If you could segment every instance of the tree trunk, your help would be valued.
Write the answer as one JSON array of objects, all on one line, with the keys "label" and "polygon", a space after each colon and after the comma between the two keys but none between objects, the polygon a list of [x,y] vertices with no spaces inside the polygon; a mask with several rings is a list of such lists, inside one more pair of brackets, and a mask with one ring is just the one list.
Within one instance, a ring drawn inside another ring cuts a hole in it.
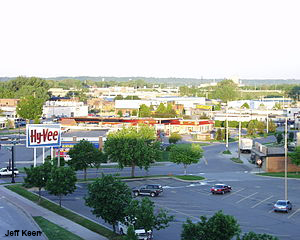
[{"label": "tree trunk", "polygon": [[59,205],[61,208],[61,203],[62,197],[63,196],[59,195]]},{"label": "tree trunk", "polygon": [[184,175],[188,174],[187,173],[187,166],[188,165],[184,164]]},{"label": "tree trunk", "polygon": [[84,172],[84,181],[86,181],[87,173],[87,169],[85,167]]},{"label": "tree trunk", "polygon": [[131,177],[134,177],[135,165],[136,164],[132,164],[131,173]]},{"label": "tree trunk", "polygon": [[116,225],[115,224],[111,225],[113,226],[113,232],[116,232]]},{"label": "tree trunk", "polygon": [[39,188],[39,196],[38,203],[40,203],[41,199],[41,188]]}]

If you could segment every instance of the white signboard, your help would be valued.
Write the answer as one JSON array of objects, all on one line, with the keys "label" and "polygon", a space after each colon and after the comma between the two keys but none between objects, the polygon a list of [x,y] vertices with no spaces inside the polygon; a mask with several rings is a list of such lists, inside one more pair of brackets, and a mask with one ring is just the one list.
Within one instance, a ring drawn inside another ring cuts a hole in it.
[{"label": "white signboard", "polygon": [[26,146],[29,147],[60,147],[61,143],[61,128],[60,124],[30,124],[26,125]]}]

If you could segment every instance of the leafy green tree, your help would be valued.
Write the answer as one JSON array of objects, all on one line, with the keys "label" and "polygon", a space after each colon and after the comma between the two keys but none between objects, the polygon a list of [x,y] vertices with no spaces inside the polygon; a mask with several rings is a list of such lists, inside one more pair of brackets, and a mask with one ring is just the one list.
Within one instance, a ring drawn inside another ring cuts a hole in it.
[{"label": "leafy green tree", "polygon": [[216,134],[216,140],[220,140],[219,141],[224,139],[224,136],[221,129],[222,128],[218,128]]},{"label": "leafy green tree", "polygon": [[116,231],[116,225],[118,221],[123,221],[126,216],[125,212],[125,208],[129,205],[132,198],[131,191],[127,185],[119,180],[115,178],[111,175],[102,175],[102,178],[99,178],[94,182],[88,185],[88,193],[85,199],[85,204],[92,208],[92,212],[96,217],[100,217],[113,226],[113,230]]},{"label": "leafy green tree", "polygon": [[59,204],[61,208],[61,202],[63,194],[65,196],[74,192],[76,188],[76,184],[75,186],[77,180],[75,171],[72,168],[68,167],[61,167],[57,168],[52,168],[49,179],[48,180],[46,184],[46,189],[49,193],[59,197]]},{"label": "leafy green tree", "polygon": [[30,168],[24,168],[26,175],[25,179],[24,177],[24,182],[26,187],[36,187],[38,188],[39,198],[39,202],[41,199],[41,189],[45,187],[48,180],[50,176],[50,172],[52,168],[52,166],[51,165],[49,169],[48,163],[46,163],[43,165],[35,167],[31,166]]},{"label": "leafy green tree", "polygon": [[200,158],[203,156],[203,151],[199,144],[194,144],[188,145],[184,144],[179,144],[173,146],[170,151],[170,161],[171,161],[178,164],[183,164],[184,166],[184,173],[186,176],[187,172],[187,166],[193,163],[198,163]]},{"label": "leafy green tree", "polygon": [[292,163],[299,166],[300,164],[300,146],[297,146],[293,152],[289,152],[288,155],[291,159]]},{"label": "leafy green tree", "polygon": [[189,218],[183,225],[183,230],[181,234],[181,240],[230,240],[234,237],[238,237],[241,231],[239,225],[234,217],[229,215],[224,215],[221,211],[216,212],[211,218],[207,219],[207,217],[203,216],[200,217],[200,221],[194,224]]},{"label": "leafy green tree", "polygon": [[169,143],[174,144],[175,144],[182,139],[182,136],[179,134],[175,132],[171,133],[171,134],[169,138]]},{"label": "leafy green tree", "polygon": [[142,104],[139,109],[139,117],[150,117],[151,115],[151,111],[149,107],[147,105],[143,104]]},{"label": "leafy green tree", "polygon": [[250,107],[248,103],[246,102],[240,107],[246,109],[250,109]]},{"label": "leafy green tree", "polygon": [[87,170],[88,167],[92,167],[94,163],[103,162],[105,161],[105,157],[103,153],[98,149],[94,147],[92,143],[86,140],[82,140],[72,148],[69,151],[69,155],[71,159],[67,163],[68,165],[72,167],[75,171],[82,170],[84,171],[84,180],[86,180]]},{"label": "leafy green tree", "polygon": [[276,237],[272,236],[268,234],[259,234],[252,232],[248,232],[250,233],[246,233],[241,237],[243,238],[238,237],[237,240],[280,240]]},{"label": "leafy green tree", "polygon": [[292,98],[296,101],[299,101],[300,97],[300,86],[294,86],[293,88],[288,91],[288,96]]},{"label": "leafy green tree", "polygon": [[[58,157],[53,157],[52,161],[51,158],[51,156],[47,156],[45,159],[45,163],[48,162],[53,166],[58,166]],[[60,165],[61,167],[65,166],[65,162],[64,157],[60,157]]]},{"label": "leafy green tree", "polygon": [[122,95],[117,95],[114,100],[123,100],[124,99]]},{"label": "leafy green tree", "polygon": [[212,97],[216,99],[220,99],[224,102],[235,100],[239,97],[240,93],[239,92],[238,85],[236,84],[231,80],[224,80],[220,82],[219,82],[212,93]]},{"label": "leafy green tree", "polygon": [[250,121],[247,127],[247,134],[253,136],[256,132],[256,123],[254,121]]},{"label": "leafy green tree", "polygon": [[137,111],[135,110],[133,110],[131,115],[133,116],[137,116]]},{"label": "leafy green tree", "polygon": [[173,220],[175,216],[169,216],[167,211],[163,209],[158,209],[160,210],[155,213],[154,209],[155,205],[154,204],[147,196],[140,201],[136,200],[132,200],[128,206],[125,210],[125,213],[128,219],[128,221],[134,223],[135,228],[138,229],[144,229],[147,231],[155,229],[157,230],[164,229],[169,226],[169,222]]},{"label": "leafy green tree", "polygon": [[276,124],[271,120],[270,119],[268,124],[269,132],[275,132],[276,130]]},{"label": "leafy green tree", "polygon": [[121,110],[118,110],[117,114],[120,118],[121,116],[122,118],[123,114]]},{"label": "leafy green tree", "polygon": [[127,234],[124,238],[124,240],[139,240],[136,234],[135,233],[134,227],[131,225],[130,225],[127,230]]},{"label": "leafy green tree", "polygon": [[258,133],[263,134],[266,127],[264,122],[260,121],[259,121],[256,126]]},{"label": "leafy green tree", "polygon": [[166,108],[164,104],[162,103],[160,103],[160,104],[156,110],[156,114],[157,113],[161,114],[166,113]]},{"label": "leafy green tree", "polygon": [[283,138],[283,134],[280,132],[278,132],[275,136],[278,144],[280,144],[282,142]]},{"label": "leafy green tree", "polygon": [[135,96],[128,96],[124,98],[127,100],[140,100],[140,98],[139,97],[134,95]]},{"label": "leafy green tree", "polygon": [[220,111],[221,110],[221,106],[222,105],[218,104],[214,106],[213,109],[215,111]]},{"label": "leafy green tree", "polygon": [[274,110],[278,110],[283,109],[282,105],[280,103],[276,102],[273,108]]},{"label": "leafy green tree", "polygon": [[16,110],[17,110],[17,114],[22,118],[29,120],[40,118],[42,114],[42,110],[43,104],[44,103],[43,99],[37,98],[33,96],[28,96],[22,99],[18,102]]},{"label": "leafy green tree", "polygon": [[176,116],[176,113],[174,109],[173,108],[171,103],[168,103],[166,109],[166,113],[174,117]]},{"label": "leafy green tree", "polygon": [[148,169],[151,163],[161,158],[160,149],[160,143],[156,139],[156,134],[154,128],[145,125],[138,128],[140,129],[132,127],[128,128],[124,128],[118,132],[110,133],[107,137],[107,139],[104,144],[104,151],[107,155],[109,159],[115,162],[118,162],[120,168],[124,168],[126,166],[131,166],[131,176],[134,177],[135,166],[142,168]]}]

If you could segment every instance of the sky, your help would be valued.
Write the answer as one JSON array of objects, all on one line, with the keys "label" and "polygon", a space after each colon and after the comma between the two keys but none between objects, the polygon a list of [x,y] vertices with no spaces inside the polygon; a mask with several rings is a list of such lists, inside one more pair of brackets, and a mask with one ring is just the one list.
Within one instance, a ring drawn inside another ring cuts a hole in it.
[{"label": "sky", "polygon": [[0,77],[32,76],[41,77],[73,76],[160,77],[199,78],[287,79],[300,79],[300,13],[300,0],[160,0],[30,0],[1,0],[0,5]]}]

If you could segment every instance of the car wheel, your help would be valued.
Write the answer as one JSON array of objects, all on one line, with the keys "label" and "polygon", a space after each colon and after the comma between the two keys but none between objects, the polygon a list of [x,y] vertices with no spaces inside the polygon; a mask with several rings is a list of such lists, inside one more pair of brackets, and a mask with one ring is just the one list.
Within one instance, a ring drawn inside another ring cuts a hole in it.
[{"label": "car wheel", "polygon": [[139,196],[139,192],[134,192],[134,196],[137,196],[135,197]]},{"label": "car wheel", "polygon": [[225,191],[222,191],[222,195],[226,194],[225,193]]},{"label": "car wheel", "polygon": [[156,194],[153,192],[149,195],[152,197],[155,197]]},{"label": "car wheel", "polygon": [[215,194],[213,191],[212,194]]}]

